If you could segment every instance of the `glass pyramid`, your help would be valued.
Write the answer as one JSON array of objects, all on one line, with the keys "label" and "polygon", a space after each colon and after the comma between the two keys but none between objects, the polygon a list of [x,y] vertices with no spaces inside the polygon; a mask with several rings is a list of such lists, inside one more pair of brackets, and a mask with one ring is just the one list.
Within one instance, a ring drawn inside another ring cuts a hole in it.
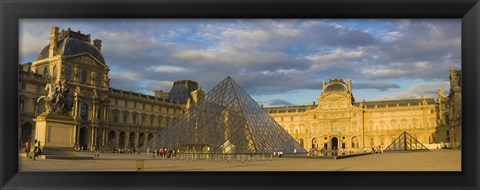
[{"label": "glass pyramid", "polygon": [[426,150],[428,151],[429,149],[405,131],[401,134],[401,135],[394,140],[384,151],[411,151],[422,150]]},{"label": "glass pyramid", "polygon": [[193,105],[180,117],[174,121],[164,129],[158,132],[157,137],[148,142],[142,149],[159,147],[164,147],[182,152],[205,152],[223,154],[270,154],[274,152],[293,153],[295,149],[298,154],[306,153],[306,150],[299,144],[271,117],[230,77],[227,77],[215,87],[207,93],[204,99],[200,99],[197,103]]}]

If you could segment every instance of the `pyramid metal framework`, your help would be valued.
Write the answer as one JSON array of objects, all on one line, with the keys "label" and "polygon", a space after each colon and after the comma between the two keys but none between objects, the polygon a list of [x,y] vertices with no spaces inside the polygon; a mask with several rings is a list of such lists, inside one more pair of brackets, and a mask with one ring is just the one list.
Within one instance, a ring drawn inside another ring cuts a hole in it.
[{"label": "pyramid metal framework", "polygon": [[405,131],[401,134],[401,135],[394,140],[384,151],[413,151],[424,150],[429,151],[429,149],[421,143],[415,138],[413,137]]},{"label": "pyramid metal framework", "polygon": [[204,99],[200,99],[197,103],[192,106],[180,117],[175,120],[163,130],[159,131],[156,137],[148,142],[142,149],[164,147],[182,152],[205,152],[221,154],[270,154],[274,152],[295,153],[302,154],[308,152],[291,136],[246,93],[231,77],[227,77],[215,87],[207,93]]}]

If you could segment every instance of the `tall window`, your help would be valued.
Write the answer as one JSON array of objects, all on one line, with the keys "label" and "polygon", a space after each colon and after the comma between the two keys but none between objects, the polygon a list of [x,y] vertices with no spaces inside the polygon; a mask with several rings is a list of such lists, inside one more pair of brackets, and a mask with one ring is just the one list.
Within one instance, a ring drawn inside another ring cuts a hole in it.
[{"label": "tall window", "polygon": [[19,110],[20,112],[24,112],[25,104],[25,100],[21,99],[23,100],[20,100],[19,105]]},{"label": "tall window", "polygon": [[102,82],[101,74],[99,73],[97,73],[96,76],[95,80],[96,82],[96,86],[100,87]]},{"label": "tall window", "polygon": [[26,89],[26,85],[25,82],[22,82],[21,85],[21,90],[25,90]]},{"label": "tall window", "polygon": [[113,119],[114,123],[117,123],[118,121],[118,112],[114,111],[113,115]]},{"label": "tall window", "polygon": [[87,81],[87,71],[83,70],[82,71],[81,77],[81,81],[84,85]]},{"label": "tall window", "polygon": [[123,116],[123,122],[125,125],[128,121],[128,113],[124,113]]},{"label": "tall window", "polygon": [[45,68],[44,68],[43,72],[43,76],[46,77],[48,77],[48,67],[47,67]]},{"label": "tall window", "polygon": [[55,65],[53,68],[53,78],[56,78],[57,76],[57,68]]},{"label": "tall window", "polygon": [[71,68],[72,67],[68,66],[67,67],[65,71],[65,77],[66,81],[70,81],[71,79],[71,71],[72,73]]},{"label": "tall window", "polygon": [[88,106],[85,102],[83,105],[82,103],[81,110],[81,117],[83,120],[87,120],[88,118]]}]

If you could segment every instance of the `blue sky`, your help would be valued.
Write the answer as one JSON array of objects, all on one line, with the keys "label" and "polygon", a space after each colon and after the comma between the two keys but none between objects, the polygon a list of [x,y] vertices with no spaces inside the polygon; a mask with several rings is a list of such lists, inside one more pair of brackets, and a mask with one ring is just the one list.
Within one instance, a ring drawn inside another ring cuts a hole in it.
[{"label": "blue sky", "polygon": [[296,105],[311,104],[321,92],[322,82],[333,78],[352,79],[353,96],[358,101],[418,98],[422,96],[436,98],[437,89],[443,87],[447,93],[449,89],[448,68],[460,69],[461,55],[461,19],[398,19],[392,20],[382,19],[198,19],[23,19],[20,23],[20,63],[33,61],[41,49],[48,44],[50,26],[55,25],[62,29],[70,28],[75,31],[80,31],[102,40],[102,52],[107,64],[110,68],[111,87],[150,94],[155,90],[169,91],[174,81],[188,79],[197,81],[207,92],[228,75],[235,80],[258,102],[267,106]]}]

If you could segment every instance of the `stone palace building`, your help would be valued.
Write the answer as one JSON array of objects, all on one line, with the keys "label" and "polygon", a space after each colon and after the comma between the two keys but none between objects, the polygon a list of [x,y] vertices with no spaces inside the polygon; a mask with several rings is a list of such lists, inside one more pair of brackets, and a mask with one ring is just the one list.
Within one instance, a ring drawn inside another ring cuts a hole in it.
[{"label": "stone palace building", "polygon": [[40,52],[35,61],[19,65],[19,109],[18,132],[19,145],[23,145],[27,138],[35,140],[35,124],[34,120],[37,115],[45,111],[44,102],[36,102],[39,97],[46,94],[45,87],[48,82],[60,83],[66,81],[71,96],[73,96],[74,104],[73,110],[70,114],[76,122],[74,138],[77,145],[86,149],[92,148],[96,145],[111,147],[126,147],[141,146],[154,137],[157,132],[183,113],[185,105],[178,102],[186,102],[189,94],[198,87],[197,82],[186,80],[176,81],[172,87],[173,93],[166,93],[162,91],[156,91],[154,96],[118,89],[110,88],[109,68],[101,52],[101,40],[95,38],[91,44],[90,36],[69,29],[65,31],[59,31],[58,27],[52,26],[50,34],[50,42]]},{"label": "stone palace building", "polygon": [[[35,61],[19,65],[19,109],[18,132],[19,146],[23,145],[26,139],[35,139],[35,117],[46,110],[42,101],[37,103],[38,98],[46,93],[44,88],[48,82],[60,83],[66,82],[74,101],[73,110],[70,114],[76,123],[73,137],[76,145],[85,149],[90,149],[96,145],[108,147],[125,147],[142,146],[173,120],[179,117],[185,110],[191,92],[200,87],[196,82],[188,80],[175,81],[170,92],[156,91],[154,96],[118,89],[110,88],[109,68],[101,52],[102,40],[94,39],[92,43],[89,35],[69,30],[59,31],[58,27],[52,26],[50,34],[50,42],[40,52]],[[379,101],[355,101],[350,80],[335,79],[322,83],[323,89],[317,100],[318,104],[264,108],[289,134],[307,150],[323,148],[332,149],[362,150],[374,146],[386,147],[405,130],[424,144],[444,143],[454,147],[461,147],[461,71],[450,69],[450,92],[446,97],[440,88],[437,100],[431,98]]]},{"label": "stone palace building", "polygon": [[451,147],[461,147],[461,71],[450,68],[450,78],[451,89],[449,96],[444,96],[443,89],[439,89],[438,99],[428,98],[376,101],[365,101],[355,102],[352,90],[351,79],[346,82],[341,79],[335,79],[322,83],[323,89],[317,100],[318,104],[292,106],[272,107],[264,108],[278,123],[304,147],[308,150],[325,148],[329,150],[334,149],[343,149],[355,151],[362,151],[365,147],[369,150],[372,146],[385,148],[405,131],[424,144],[432,144],[436,143],[445,144]]}]

